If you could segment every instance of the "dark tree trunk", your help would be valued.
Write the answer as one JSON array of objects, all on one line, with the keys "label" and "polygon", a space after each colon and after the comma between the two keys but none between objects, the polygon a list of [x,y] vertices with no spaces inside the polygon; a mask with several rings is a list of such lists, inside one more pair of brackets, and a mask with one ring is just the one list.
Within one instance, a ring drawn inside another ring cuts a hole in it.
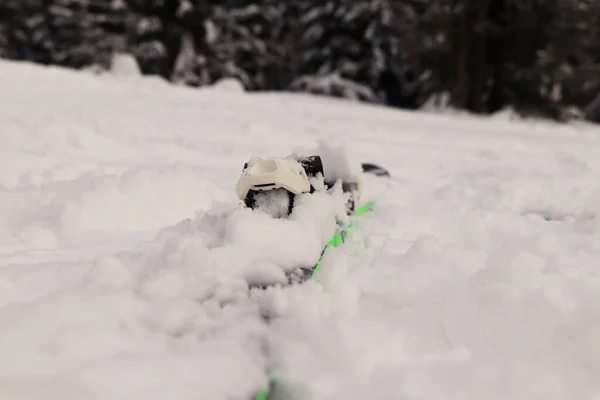
[{"label": "dark tree trunk", "polygon": [[600,92],[591,103],[586,107],[585,108],[585,118],[590,121],[598,123],[600,123]]}]

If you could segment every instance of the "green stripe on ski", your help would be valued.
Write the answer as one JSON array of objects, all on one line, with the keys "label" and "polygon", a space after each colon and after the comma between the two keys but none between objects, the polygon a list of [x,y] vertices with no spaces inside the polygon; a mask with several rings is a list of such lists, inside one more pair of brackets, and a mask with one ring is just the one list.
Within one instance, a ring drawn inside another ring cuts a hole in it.
[{"label": "green stripe on ski", "polygon": [[372,210],[374,206],[374,202],[373,201],[366,204],[354,212],[353,215],[359,216],[364,214]]},{"label": "green stripe on ski", "polygon": [[267,400],[272,386],[273,384],[274,383],[272,377],[269,381],[268,385],[259,392],[255,399],[256,400]]},{"label": "green stripe on ski", "polygon": [[[326,250],[331,247],[337,247],[346,242],[344,238],[347,231],[349,231],[353,228],[353,224],[351,222],[348,227],[345,231],[339,232],[334,236],[326,246],[320,258],[311,275],[312,279],[320,269],[323,258]],[[271,390],[272,386],[274,383],[274,379],[271,377],[266,387],[263,388],[257,395],[254,400],[267,400]],[[374,202],[370,202],[357,209],[351,216],[359,216],[363,215],[372,210],[374,206]]]},{"label": "green stripe on ski", "polygon": [[[344,237],[347,232],[352,230],[354,224],[350,223],[346,231],[339,232],[334,236],[326,246],[324,251],[320,258],[311,275],[311,278],[315,276],[321,268],[321,264],[324,256],[327,249],[333,247],[337,247],[344,243],[345,239]],[[360,216],[372,210],[374,206],[374,202],[369,202],[354,212],[352,216]]]}]

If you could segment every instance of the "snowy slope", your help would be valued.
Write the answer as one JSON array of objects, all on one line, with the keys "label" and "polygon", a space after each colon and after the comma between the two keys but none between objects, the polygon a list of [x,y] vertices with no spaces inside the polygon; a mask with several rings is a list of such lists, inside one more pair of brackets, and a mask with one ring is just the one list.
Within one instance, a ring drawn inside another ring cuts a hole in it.
[{"label": "snowy slope", "polygon": [[[0,399],[244,399],[264,384],[266,365],[273,366],[291,391],[307,399],[487,399],[600,399],[600,190],[600,130],[596,127],[404,112],[300,95],[238,93],[213,89],[194,90],[169,86],[159,80],[97,76],[24,64],[0,62],[0,276]],[[245,282],[300,264],[313,262],[334,228],[318,218],[340,212],[325,200],[306,201],[294,221],[274,221],[238,208],[234,187],[244,162],[252,156],[286,155],[296,147],[315,145],[318,140],[344,145],[358,161],[376,161],[392,170],[392,181],[367,180],[368,195],[378,197],[378,211],[360,220],[357,241],[329,253],[319,279],[304,286],[249,294]],[[265,313],[277,318],[267,327],[260,316]]]}]

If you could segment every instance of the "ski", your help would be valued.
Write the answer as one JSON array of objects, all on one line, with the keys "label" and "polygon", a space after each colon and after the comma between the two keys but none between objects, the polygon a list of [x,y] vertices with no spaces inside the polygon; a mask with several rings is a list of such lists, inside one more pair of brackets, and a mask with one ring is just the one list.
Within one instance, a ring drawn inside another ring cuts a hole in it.
[{"label": "ski", "polygon": [[[346,242],[349,234],[353,231],[354,225],[352,220],[345,229],[335,234],[332,239],[328,242],[323,251],[319,260],[313,269],[308,279],[313,279],[318,273],[320,271],[323,260],[328,249],[333,248],[337,248]],[[267,384],[261,390],[252,400],[270,400],[270,396],[273,392],[274,385],[276,384],[276,378],[273,376],[269,376]],[[354,217],[361,216],[373,210],[375,205],[374,201],[370,201],[353,212],[352,216]]]},{"label": "ski", "polygon": [[[352,221],[346,229],[339,232],[331,239],[325,247],[321,256],[312,273],[310,277],[313,278],[318,272],[320,270],[322,261],[328,248],[334,248],[339,246],[345,242],[348,234],[354,227]],[[372,210],[374,206],[374,202],[369,202],[356,210],[353,214],[353,216],[359,216],[363,215]]]},{"label": "ski", "polygon": [[[312,178],[322,177],[326,189],[333,187],[341,180],[342,191],[349,193],[349,199],[346,205],[346,212],[351,218],[348,225],[335,234],[325,246],[316,265],[310,269],[304,269],[299,280],[294,284],[300,284],[315,277],[321,269],[327,249],[336,248],[344,244],[354,228],[354,218],[361,216],[373,210],[375,206],[374,200],[358,207],[362,186],[362,177],[350,176],[327,179],[324,173],[322,158],[318,156],[290,157],[277,159],[255,160],[245,163],[236,187],[237,196],[248,208],[261,210],[274,218],[285,218],[291,214],[294,208],[296,196],[314,193],[316,189],[311,182]],[[250,398],[253,400],[269,400],[276,384],[276,377],[269,375],[265,386],[254,396]],[[381,177],[390,177],[390,172],[384,168],[374,163],[361,163],[361,174],[370,174]]]}]

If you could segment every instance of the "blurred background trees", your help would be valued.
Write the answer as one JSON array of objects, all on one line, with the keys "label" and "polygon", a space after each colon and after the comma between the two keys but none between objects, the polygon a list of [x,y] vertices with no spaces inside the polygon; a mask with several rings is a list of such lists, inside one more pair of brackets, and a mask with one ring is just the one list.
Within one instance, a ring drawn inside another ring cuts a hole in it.
[{"label": "blurred background trees", "polygon": [[578,115],[600,122],[600,1],[594,0],[0,0],[0,57],[75,68],[107,68],[114,53],[128,52],[134,56],[144,74],[158,75],[172,82],[193,86],[208,85],[224,77],[237,77],[247,90],[289,90],[310,92],[411,109],[438,103],[477,113],[491,113],[510,107],[525,115],[540,115],[560,119]]}]

